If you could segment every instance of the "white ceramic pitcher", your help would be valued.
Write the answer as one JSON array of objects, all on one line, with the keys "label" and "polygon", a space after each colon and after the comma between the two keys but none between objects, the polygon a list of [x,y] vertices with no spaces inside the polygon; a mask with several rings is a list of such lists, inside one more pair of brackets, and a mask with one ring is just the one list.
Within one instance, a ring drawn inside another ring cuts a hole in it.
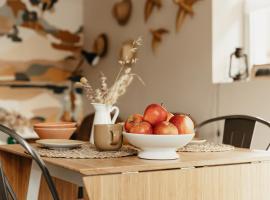
[{"label": "white ceramic pitcher", "polygon": [[[105,104],[97,103],[91,103],[95,110],[95,114],[92,126],[91,132],[90,143],[94,144],[94,125],[97,124],[114,124],[119,114],[119,108],[116,106],[109,105]],[[113,117],[111,119],[111,112],[115,111],[113,112],[115,112]]]}]

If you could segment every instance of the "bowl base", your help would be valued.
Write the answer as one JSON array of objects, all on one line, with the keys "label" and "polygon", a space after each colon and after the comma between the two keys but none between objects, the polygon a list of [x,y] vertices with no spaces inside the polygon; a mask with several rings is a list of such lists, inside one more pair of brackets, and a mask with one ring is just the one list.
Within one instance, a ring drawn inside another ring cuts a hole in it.
[{"label": "bowl base", "polygon": [[177,154],[175,150],[163,150],[159,151],[147,150],[143,150],[138,153],[138,157],[143,159],[158,160],[170,160],[179,159],[179,155]]}]

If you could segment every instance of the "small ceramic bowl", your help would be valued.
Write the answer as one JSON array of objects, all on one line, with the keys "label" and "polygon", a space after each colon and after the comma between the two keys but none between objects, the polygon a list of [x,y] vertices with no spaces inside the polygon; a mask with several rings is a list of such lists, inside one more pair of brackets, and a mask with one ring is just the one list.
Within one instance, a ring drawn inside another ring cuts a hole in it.
[{"label": "small ceramic bowl", "polygon": [[34,124],[34,127],[37,128],[72,128],[76,127],[76,122],[47,122],[43,123],[40,123]]},{"label": "small ceramic bowl", "polygon": [[36,132],[40,139],[69,139],[75,131],[76,130],[75,126],[74,128],[38,128],[34,127],[34,131]]},{"label": "small ceramic bowl", "polygon": [[167,159],[178,159],[180,156],[176,153],[177,149],[182,147],[189,143],[191,141],[195,134],[189,134],[169,135],[165,135],[145,134],[127,133],[123,133],[124,136],[131,145],[133,145],[141,150],[138,154],[139,159],[140,158],[147,159],[156,159],[160,160]]}]

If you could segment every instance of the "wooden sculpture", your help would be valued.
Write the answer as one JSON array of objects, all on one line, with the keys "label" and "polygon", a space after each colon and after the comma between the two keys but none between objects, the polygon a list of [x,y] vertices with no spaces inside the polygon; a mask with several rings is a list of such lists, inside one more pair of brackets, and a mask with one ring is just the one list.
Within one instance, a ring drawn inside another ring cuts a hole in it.
[{"label": "wooden sculpture", "polygon": [[146,2],[144,12],[144,16],[145,22],[148,20],[155,6],[156,7],[159,9],[162,7],[162,3],[161,0],[146,0]]},{"label": "wooden sculpture", "polygon": [[119,60],[125,61],[125,62],[129,60],[135,59],[137,55],[137,52],[135,51],[130,50],[133,48],[133,41],[135,40],[128,40],[124,42],[123,43],[121,47],[119,56]]},{"label": "wooden sculpture", "polygon": [[123,0],[121,1],[116,3],[113,7],[112,13],[115,19],[117,20],[118,24],[123,26],[127,24],[130,18],[132,11],[132,4],[131,0]]},{"label": "wooden sculpture", "polygon": [[183,24],[184,21],[187,15],[193,16],[194,14],[193,8],[192,7],[194,4],[195,3],[199,1],[200,0],[172,0],[179,6],[176,18],[176,31],[178,32]]},{"label": "wooden sculpture", "polygon": [[164,28],[160,28],[155,30],[150,30],[150,31],[152,34],[152,49],[155,54],[156,50],[161,42],[162,42],[162,37],[164,34],[168,34],[170,32],[166,29]]},{"label": "wooden sculpture", "polygon": [[106,33],[102,33],[95,39],[93,47],[93,51],[100,57],[102,57],[106,56],[106,55],[108,51],[108,45],[109,41],[108,37]]}]

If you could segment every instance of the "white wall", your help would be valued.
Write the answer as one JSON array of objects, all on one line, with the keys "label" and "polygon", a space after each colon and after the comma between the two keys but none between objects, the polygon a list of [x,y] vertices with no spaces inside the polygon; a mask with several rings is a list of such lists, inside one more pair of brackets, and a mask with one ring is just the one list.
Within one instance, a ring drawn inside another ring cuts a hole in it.
[{"label": "white wall", "polygon": [[244,4],[245,0],[212,0],[212,32],[213,36],[212,40],[213,52],[212,56],[213,78],[213,83],[217,83],[232,82],[231,78],[229,78],[228,73],[229,73],[230,55],[234,51],[236,47],[244,47],[244,11]]},{"label": "white wall", "polygon": [[[211,66],[211,0],[200,1],[194,6],[195,14],[194,18],[188,17],[181,31],[176,34],[174,27],[177,8],[172,1],[163,1],[164,5],[160,11],[154,11],[146,25],[143,18],[144,0],[136,1],[132,1],[134,7],[131,19],[128,25],[124,27],[120,27],[112,17],[111,13],[111,9],[115,1],[105,1],[87,0],[85,7],[85,23],[86,47],[91,48],[93,40],[98,33],[105,32],[109,35],[110,41],[110,47],[108,56],[95,68],[88,67],[85,72],[92,82],[97,82],[99,71],[103,71],[112,81],[119,69],[117,62],[120,47],[122,42],[128,39],[142,36],[144,40],[144,45],[141,50],[139,56],[139,62],[133,71],[141,76],[146,83],[145,87],[135,80],[132,84],[128,91],[120,100],[118,104],[121,110],[121,116],[124,118],[133,113],[142,113],[145,107],[149,104],[155,102],[159,103],[163,102],[169,111],[176,112],[184,112],[189,113],[199,122],[215,115],[215,87],[212,83]],[[164,37],[164,40],[156,56],[151,51],[151,36],[149,32],[149,28],[158,28],[161,27],[167,28],[171,31],[169,35]],[[215,133],[210,131],[206,135],[211,136]]]},{"label": "white wall", "polygon": [[250,6],[249,10],[247,7],[248,17],[248,36],[247,40],[249,47],[249,60],[250,66],[268,64],[270,63],[270,36],[269,38],[270,32],[270,27],[269,23],[270,19],[270,1],[268,1],[264,0],[261,6],[262,7],[255,6],[256,4],[255,0],[249,0]]}]

